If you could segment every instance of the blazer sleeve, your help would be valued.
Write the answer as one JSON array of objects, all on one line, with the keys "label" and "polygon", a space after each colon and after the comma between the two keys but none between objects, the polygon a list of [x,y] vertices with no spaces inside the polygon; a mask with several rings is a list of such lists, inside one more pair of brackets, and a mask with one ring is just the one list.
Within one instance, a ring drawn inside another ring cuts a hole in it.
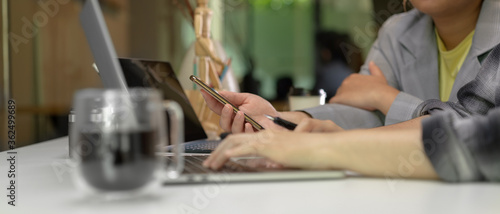
[{"label": "blazer sleeve", "polygon": [[422,104],[423,100],[419,98],[404,92],[400,92],[392,104],[385,118],[385,125],[390,125],[406,121],[415,118],[414,111]]},{"label": "blazer sleeve", "polygon": [[428,100],[420,104],[415,110],[412,117],[418,117],[428,114],[432,114],[444,111],[450,111],[461,117],[468,117],[476,114],[485,115],[488,111],[496,106],[500,106],[500,99],[495,97],[500,95],[500,85],[500,45],[497,45],[488,55],[475,79],[465,85],[457,92],[458,102],[442,102],[439,100]]},{"label": "blazer sleeve", "polygon": [[318,119],[327,120],[331,120],[344,129],[348,130],[350,129],[367,128],[371,128],[378,127],[383,125],[383,114],[377,112],[373,112],[345,105],[337,104],[328,104],[320,106],[301,110],[308,114],[312,117]]},{"label": "blazer sleeve", "polygon": [[422,122],[423,129],[422,136],[425,152],[437,173],[442,180],[450,182],[483,181],[500,181],[500,107],[489,112],[487,116],[476,115],[476,116],[464,119],[458,119],[455,114],[449,112],[441,113],[425,119]]}]

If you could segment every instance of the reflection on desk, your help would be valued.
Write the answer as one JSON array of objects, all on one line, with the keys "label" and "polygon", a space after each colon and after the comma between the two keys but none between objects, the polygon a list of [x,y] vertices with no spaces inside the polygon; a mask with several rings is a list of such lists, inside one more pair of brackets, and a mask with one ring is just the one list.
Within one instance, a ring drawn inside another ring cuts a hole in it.
[{"label": "reflection on desk", "polygon": [[[487,183],[450,184],[436,181],[398,180],[353,177],[345,179],[291,182],[270,182],[227,184],[176,185],[164,186],[156,196],[104,203],[92,198],[85,198],[73,187],[71,177],[72,168],[68,159],[67,137],[17,149],[17,193],[16,207],[9,206],[6,199],[0,200],[0,213],[123,213],[243,213],[400,213],[500,213],[500,185]],[[1,152],[0,157],[0,186],[5,187],[8,181],[6,174],[8,170],[7,152]],[[7,193],[4,187],[2,193]]]}]

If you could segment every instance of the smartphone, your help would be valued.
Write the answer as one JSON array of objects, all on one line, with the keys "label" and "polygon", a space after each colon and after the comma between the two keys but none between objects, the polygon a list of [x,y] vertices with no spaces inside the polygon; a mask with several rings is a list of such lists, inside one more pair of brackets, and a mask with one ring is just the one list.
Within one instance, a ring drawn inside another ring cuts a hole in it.
[{"label": "smartphone", "polygon": [[[214,98],[224,105],[229,104],[232,106],[234,112],[236,113],[240,111],[236,106],[231,103],[225,98],[219,94],[216,90],[211,87],[210,87],[200,79],[194,75],[190,75],[190,80],[197,84],[199,86],[208,93]],[[262,126],[253,119],[246,114],[244,112],[244,117],[246,122],[250,123],[256,130],[264,130],[264,127]]]}]

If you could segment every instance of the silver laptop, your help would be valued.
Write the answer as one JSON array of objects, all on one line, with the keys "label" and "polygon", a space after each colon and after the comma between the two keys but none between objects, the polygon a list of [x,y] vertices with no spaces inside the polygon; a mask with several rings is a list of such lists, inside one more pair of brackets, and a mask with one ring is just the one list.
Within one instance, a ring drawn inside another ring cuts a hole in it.
[{"label": "silver laptop", "polygon": [[[345,176],[344,171],[324,170],[305,170],[268,168],[265,160],[261,158],[236,158],[231,160],[219,171],[214,171],[203,167],[201,163],[208,157],[208,154],[192,154],[185,154],[185,167],[183,172],[179,178],[165,181],[165,184],[194,183],[202,183],[207,182],[226,183],[256,181],[293,180],[332,179],[341,178]],[[127,82],[131,82],[133,78],[126,82],[126,76],[131,72],[122,72],[122,65],[131,63],[142,69],[135,71],[144,74],[149,67],[144,65],[154,61],[126,59],[118,59],[103,17],[99,4],[97,0],[87,0],[80,15],[80,20],[92,52],[102,80],[105,88],[121,88],[127,91]],[[170,75],[175,81],[167,82],[169,88],[174,88],[178,85],[184,98],[176,100],[178,102],[184,100],[190,108],[193,114],[194,112],[182,89],[169,64],[164,62],[155,62],[156,65],[168,65],[170,71]],[[185,112],[185,118],[190,118],[189,114],[189,110]],[[172,99],[167,92],[164,96],[168,99]],[[193,129],[193,127],[187,127],[185,130]],[[155,87],[155,85],[147,85],[150,87]],[[169,153],[163,155],[170,157]],[[198,120],[197,124],[202,127]],[[144,85],[139,85],[139,87],[144,87]]]},{"label": "silver laptop", "polygon": [[[80,17],[81,23],[98,69],[100,77],[105,88],[119,88],[126,90],[130,87],[156,87],[162,91],[165,99],[174,100],[180,104],[185,115],[185,129],[185,139],[188,144],[185,144],[186,151],[202,153],[210,153],[217,145],[218,141],[206,141],[207,136],[193,109],[183,91],[169,63],[163,62],[144,60],[128,59],[123,58],[118,60],[118,58],[99,6],[98,1],[92,0],[85,1]],[[164,74],[165,82],[169,84],[159,85],[155,80],[159,79],[154,74]]]}]

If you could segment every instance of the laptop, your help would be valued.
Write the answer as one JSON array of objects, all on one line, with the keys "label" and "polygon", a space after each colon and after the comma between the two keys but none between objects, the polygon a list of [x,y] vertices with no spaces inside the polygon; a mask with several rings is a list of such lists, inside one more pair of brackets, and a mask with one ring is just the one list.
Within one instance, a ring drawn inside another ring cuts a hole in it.
[{"label": "laptop", "polygon": [[[125,90],[129,87],[155,87],[163,92],[164,98],[169,100],[173,100],[180,104],[184,113],[185,146],[185,151],[192,153],[209,153],[214,150],[220,141],[211,140],[207,140],[207,136],[191,105],[183,91],[181,86],[175,75],[171,66],[168,62],[163,62],[144,60],[118,58],[104,20],[99,4],[94,0],[90,0],[85,2],[80,18],[82,26],[98,69],[99,74],[104,87],[114,89],[119,88]],[[161,85],[154,81],[157,79],[155,74],[164,74],[168,84]],[[142,81],[148,79],[151,81]]]},{"label": "laptop", "polygon": [[[200,122],[194,114],[194,111],[176,77],[170,65],[165,62],[158,62],[145,60],[123,59],[118,59],[108,31],[99,5],[98,0],[87,0],[84,4],[82,11],[80,15],[80,20],[93,55],[104,87],[109,88],[120,88],[124,90],[131,86],[144,87],[159,87],[147,78],[156,78],[154,77],[147,77],[151,69],[160,69],[165,72],[166,86],[158,88],[164,92],[165,99],[172,99],[178,102],[183,108],[186,120],[191,120],[184,123],[189,126],[184,130],[200,129],[196,132],[201,138],[193,142],[194,144],[205,145],[210,144],[202,139],[206,137]],[[184,157],[185,163],[185,167],[179,178],[166,180],[164,184],[195,183],[227,183],[257,181],[329,179],[335,179],[345,177],[344,171],[326,170],[305,170],[277,168],[269,168],[266,159],[253,157],[232,159],[219,171],[214,171],[203,167],[201,163],[207,158],[209,154],[186,153]],[[172,157],[170,153],[160,154],[169,157]],[[141,81],[139,81],[135,75],[139,75]],[[185,137],[190,140],[191,135]],[[219,143],[216,141],[214,147]],[[127,72],[122,72],[127,68]]]},{"label": "laptop", "polygon": [[185,134],[184,138],[186,142],[184,146],[185,151],[191,153],[209,153],[213,151],[221,140],[207,140],[207,136],[194,110],[174,72],[170,63],[162,61],[158,61],[139,59],[119,58],[119,63],[121,67],[126,83],[129,88],[139,87],[156,88],[162,92],[164,100],[173,100],[181,106],[184,114],[184,126]]}]

